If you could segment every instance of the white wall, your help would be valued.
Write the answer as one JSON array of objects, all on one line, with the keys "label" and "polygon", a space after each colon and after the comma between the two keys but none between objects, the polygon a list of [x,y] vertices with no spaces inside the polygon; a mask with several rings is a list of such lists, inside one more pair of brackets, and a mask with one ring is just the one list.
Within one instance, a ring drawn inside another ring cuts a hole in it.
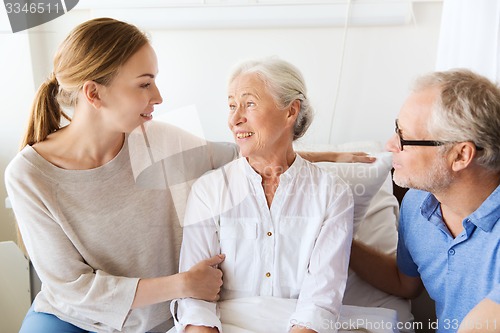
[{"label": "white wall", "polygon": [[[245,58],[276,55],[293,63],[301,69],[308,85],[309,95],[316,110],[316,118],[306,136],[302,139],[304,143],[328,143],[331,131],[331,143],[340,143],[358,140],[378,140],[384,142],[392,134],[394,118],[408,92],[409,85],[415,77],[434,69],[442,5],[441,1],[421,1],[413,3],[415,21],[409,25],[348,28],[344,63],[333,127],[330,127],[342,51],[343,27],[329,28],[221,29],[150,31],[154,48],[158,53],[160,71],[158,82],[165,102],[155,110],[156,117],[183,106],[195,104],[206,136],[210,140],[231,140],[226,124],[226,78],[232,65]],[[4,27],[0,36],[0,63],[3,79],[0,88],[0,135],[1,139],[0,168],[2,175],[8,162],[16,153],[28,114],[35,87],[50,73],[52,56],[56,48],[72,27],[93,16],[92,10],[75,10],[30,32],[11,34]],[[12,214],[1,204],[0,209],[0,241],[14,238]],[[2,177],[0,200],[6,196]]]},{"label": "white wall", "polygon": [[4,171],[10,159],[15,155],[19,148],[22,134],[27,118],[28,111],[34,92],[34,88],[31,69],[31,61],[28,34],[24,33],[11,34],[6,11],[0,10],[0,67],[1,71],[0,90],[0,100],[1,104],[0,111],[0,170],[1,174],[0,197],[0,241],[15,239],[14,220],[11,211],[5,208],[4,201],[6,194],[3,177]]},{"label": "white wall", "polygon": [[343,28],[271,29],[250,30],[242,29],[230,30],[152,31],[152,40],[160,60],[159,82],[165,103],[158,110],[170,110],[192,103],[196,104],[207,138],[215,140],[231,140],[226,124],[227,107],[226,78],[233,64],[243,58],[276,55],[297,65],[302,71],[308,84],[309,96],[316,110],[316,118],[303,140],[307,143],[328,143],[331,129],[333,143],[370,139],[385,141],[393,132],[394,118],[408,91],[410,83],[416,76],[433,70],[439,33],[441,2],[414,3],[416,23],[403,26],[371,27],[355,27],[348,30],[343,73],[333,127],[330,128],[340,63]]}]

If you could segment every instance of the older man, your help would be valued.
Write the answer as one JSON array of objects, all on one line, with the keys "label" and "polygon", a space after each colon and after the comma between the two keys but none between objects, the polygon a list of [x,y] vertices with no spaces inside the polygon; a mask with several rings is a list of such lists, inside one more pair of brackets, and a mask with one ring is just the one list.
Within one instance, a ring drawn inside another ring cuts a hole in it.
[{"label": "older man", "polygon": [[409,298],[417,296],[422,289],[422,283],[436,303],[439,332],[500,332],[500,221],[500,102],[500,89],[486,78],[465,70],[432,73],[419,79],[412,93],[404,104],[396,121],[396,133],[387,144],[387,148],[393,152],[394,182],[398,185],[411,188],[404,198],[401,209],[397,258],[382,255],[355,241],[352,248],[351,267],[362,277],[377,287],[390,293]]}]

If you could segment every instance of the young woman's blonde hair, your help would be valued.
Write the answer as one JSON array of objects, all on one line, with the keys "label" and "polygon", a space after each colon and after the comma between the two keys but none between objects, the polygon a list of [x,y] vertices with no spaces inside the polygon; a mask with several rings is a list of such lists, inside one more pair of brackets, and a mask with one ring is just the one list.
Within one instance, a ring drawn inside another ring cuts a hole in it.
[{"label": "young woman's blonde hair", "polygon": [[[123,64],[143,46],[149,42],[146,34],[133,25],[109,18],[99,18],[84,22],[75,28],[61,44],[54,58],[53,71],[46,81],[42,83],[37,92],[33,102],[27,128],[21,145],[21,149],[27,145],[31,145],[45,140],[48,135],[60,129],[63,118],[71,122],[70,118],[61,107],[72,108],[76,105],[79,91],[87,81],[93,81],[103,85],[109,85]],[[19,230],[17,228],[18,244],[26,253]]]},{"label": "young woman's blonde hair", "polygon": [[93,81],[103,85],[108,85],[113,79],[122,65],[143,46],[149,42],[147,36],[136,27],[130,24],[109,18],[99,18],[84,22],[75,28],[62,43],[55,55],[53,65],[53,71],[49,77],[39,88],[34,99],[27,129],[20,148],[43,141],[51,133],[60,129],[62,117],[70,121],[70,117],[63,111],[62,107],[73,108],[76,104],[77,96],[86,81]]}]

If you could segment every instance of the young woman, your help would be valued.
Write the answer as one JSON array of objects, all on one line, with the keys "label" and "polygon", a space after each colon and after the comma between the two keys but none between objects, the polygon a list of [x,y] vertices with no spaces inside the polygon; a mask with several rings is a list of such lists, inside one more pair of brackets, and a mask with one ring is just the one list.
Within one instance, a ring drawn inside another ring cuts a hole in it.
[{"label": "young woman", "polygon": [[[151,120],[155,105],[163,102],[155,82],[158,72],[156,56],[145,34],[132,25],[106,18],[86,22],[75,28],[61,45],[55,57],[53,74],[38,90],[23,148],[10,164],[6,172],[7,189],[28,254],[42,282],[42,290],[37,296],[20,332],[106,331],[145,332],[167,320],[168,308],[167,299],[189,296],[209,300],[216,300],[221,283],[221,272],[211,266],[223,261],[221,256],[204,261],[185,274],[177,274],[181,230],[169,191],[139,188],[134,184],[125,134]],[[229,145],[214,145],[211,151],[221,150],[214,160],[214,167],[222,165],[236,157],[237,151]],[[60,123],[64,107],[75,109],[70,124],[61,129]],[[190,139],[186,133],[179,141]]]}]

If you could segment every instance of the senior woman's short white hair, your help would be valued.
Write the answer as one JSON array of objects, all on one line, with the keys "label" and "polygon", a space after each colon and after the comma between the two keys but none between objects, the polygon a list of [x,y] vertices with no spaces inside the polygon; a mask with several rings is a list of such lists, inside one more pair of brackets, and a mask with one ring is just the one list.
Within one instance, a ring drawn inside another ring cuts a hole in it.
[{"label": "senior woman's short white hair", "polygon": [[229,84],[242,74],[255,73],[261,78],[276,102],[278,108],[282,109],[290,106],[293,101],[300,100],[300,110],[294,128],[294,134],[293,141],[303,136],[312,122],[313,116],[313,110],[307,98],[307,91],[303,77],[297,67],[285,61],[275,57],[254,60],[246,60],[236,65],[229,77]]}]

